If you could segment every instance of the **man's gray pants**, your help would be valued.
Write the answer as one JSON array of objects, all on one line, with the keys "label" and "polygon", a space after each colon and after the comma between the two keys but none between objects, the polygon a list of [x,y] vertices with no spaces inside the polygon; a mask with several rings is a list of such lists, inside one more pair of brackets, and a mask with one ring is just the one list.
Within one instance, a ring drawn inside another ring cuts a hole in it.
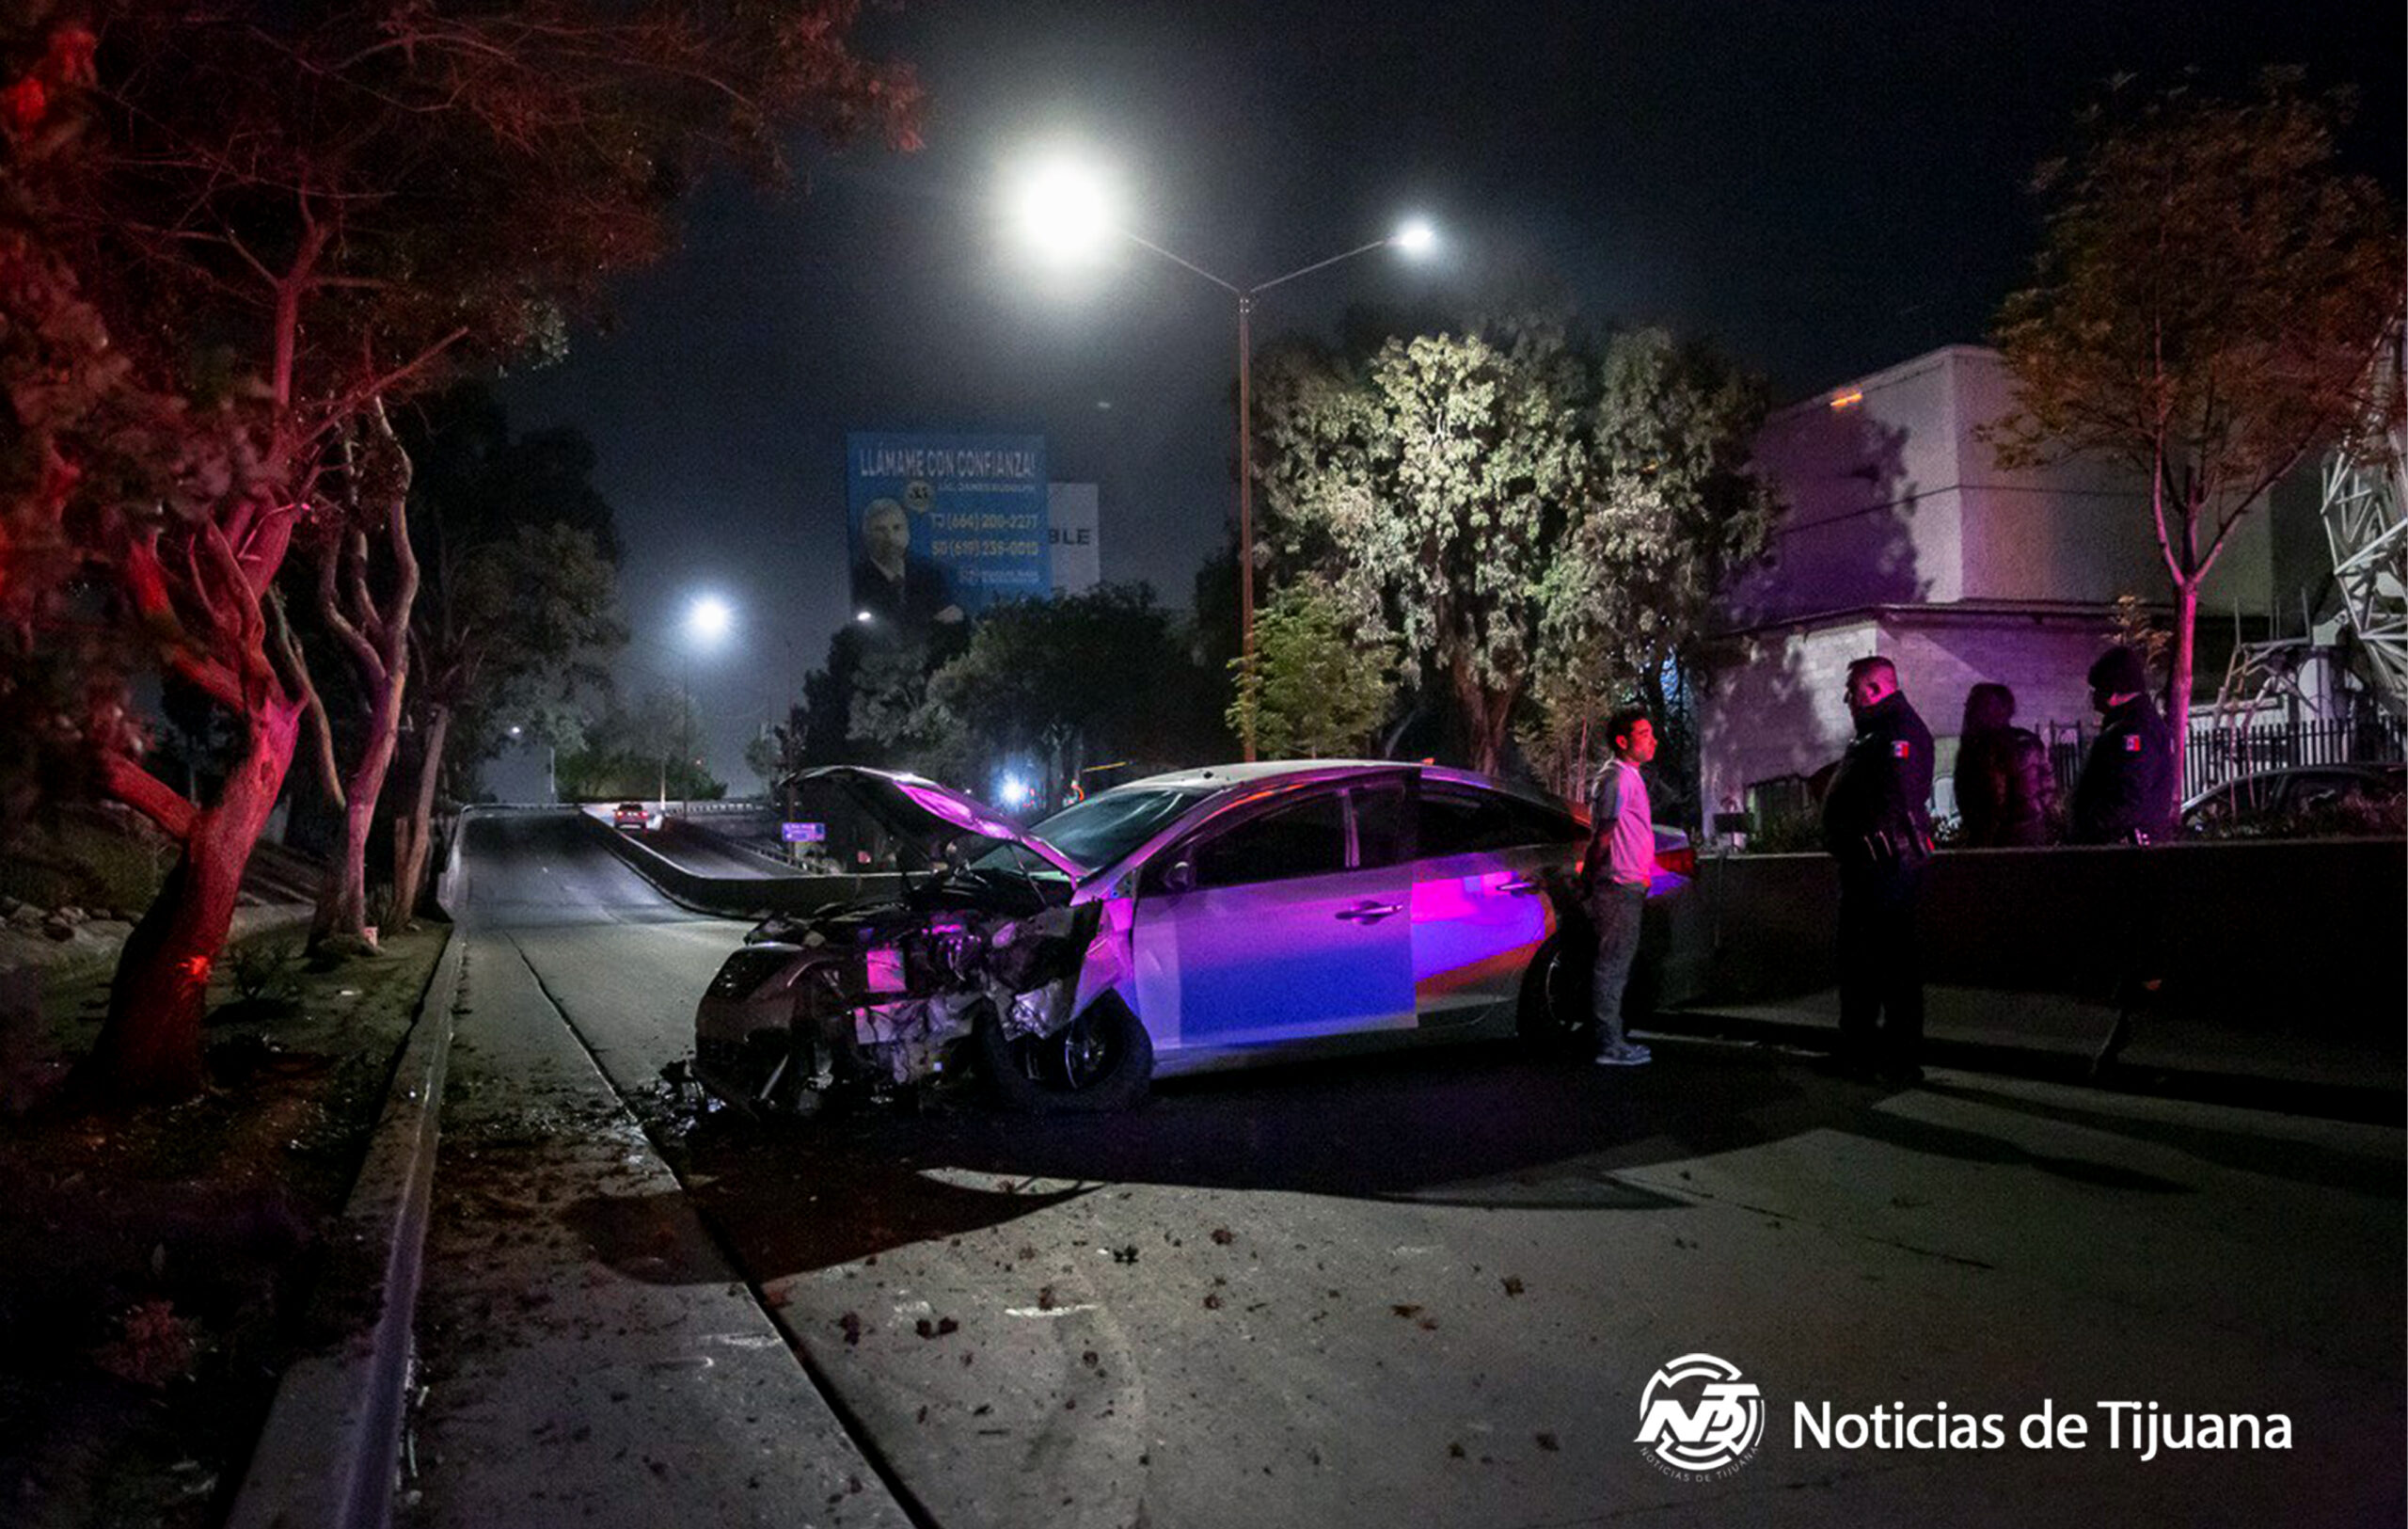
[{"label": "man's gray pants", "polygon": [[1640,943],[1646,888],[1635,885],[1607,885],[1592,890],[1586,904],[1597,941],[1592,978],[1592,999],[1596,1022],[1597,1049],[1601,1056],[1626,1045],[1623,1002]]}]

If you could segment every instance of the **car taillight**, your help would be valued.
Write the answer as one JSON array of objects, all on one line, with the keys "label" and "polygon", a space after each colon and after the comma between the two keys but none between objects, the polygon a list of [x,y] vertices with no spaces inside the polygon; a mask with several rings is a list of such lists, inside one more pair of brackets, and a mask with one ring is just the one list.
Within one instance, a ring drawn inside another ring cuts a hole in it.
[{"label": "car taillight", "polygon": [[1696,868],[1696,852],[1694,846],[1686,845],[1662,852],[1656,857],[1659,869],[1685,878],[1694,878]]}]

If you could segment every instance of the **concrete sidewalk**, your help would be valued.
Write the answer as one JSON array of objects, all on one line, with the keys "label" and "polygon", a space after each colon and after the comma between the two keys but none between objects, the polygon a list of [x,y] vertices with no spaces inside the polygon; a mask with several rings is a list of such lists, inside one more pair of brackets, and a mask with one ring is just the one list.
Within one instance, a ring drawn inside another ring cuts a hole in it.
[{"label": "concrete sidewalk", "polygon": [[[2170,1015],[2144,1015],[2121,1053],[2108,1087],[2140,1087],[2265,1107],[2397,1121],[2408,1102],[2408,1071],[2400,1049],[2399,1016],[2367,1016],[2368,1041],[2353,1044],[2271,1022],[2257,1033]],[[1926,1061],[2025,1073],[2062,1080],[2083,1079],[2117,1012],[2112,1004],[2066,995],[1933,986],[1926,988]],[[1829,1051],[1837,1046],[1839,991],[1831,988],[1786,998],[1745,1003],[1697,1003],[1659,1011],[1644,1028],[1672,1034],[1719,1035]]]},{"label": "concrete sidewalk", "polygon": [[463,1002],[442,1110],[442,1143],[417,1324],[420,1369],[395,1522],[462,1528],[506,1523],[516,1529],[612,1523],[907,1525],[910,1521],[848,1436],[765,1311],[708,1234],[676,1182],[507,934],[468,932]]}]

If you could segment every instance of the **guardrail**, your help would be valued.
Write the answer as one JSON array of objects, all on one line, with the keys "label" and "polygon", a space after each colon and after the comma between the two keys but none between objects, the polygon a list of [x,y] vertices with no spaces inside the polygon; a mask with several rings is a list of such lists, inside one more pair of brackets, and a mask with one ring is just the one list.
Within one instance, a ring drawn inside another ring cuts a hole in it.
[{"label": "guardrail", "polygon": [[600,836],[610,851],[673,900],[694,911],[721,916],[756,919],[773,914],[805,913],[841,902],[900,892],[904,881],[895,874],[795,876],[757,879],[706,877],[689,870],[587,812],[578,814],[589,833]]}]

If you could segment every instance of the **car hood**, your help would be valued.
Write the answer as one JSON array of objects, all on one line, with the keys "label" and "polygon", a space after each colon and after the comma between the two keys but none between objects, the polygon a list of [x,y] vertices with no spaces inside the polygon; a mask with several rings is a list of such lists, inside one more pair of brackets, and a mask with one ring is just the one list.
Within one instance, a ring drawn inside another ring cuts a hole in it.
[{"label": "car hood", "polygon": [[961,831],[1022,845],[1075,882],[1086,871],[1058,850],[964,793],[915,774],[839,764],[804,770],[790,777],[795,784],[842,791],[894,834],[914,840],[933,834],[949,836]]}]

